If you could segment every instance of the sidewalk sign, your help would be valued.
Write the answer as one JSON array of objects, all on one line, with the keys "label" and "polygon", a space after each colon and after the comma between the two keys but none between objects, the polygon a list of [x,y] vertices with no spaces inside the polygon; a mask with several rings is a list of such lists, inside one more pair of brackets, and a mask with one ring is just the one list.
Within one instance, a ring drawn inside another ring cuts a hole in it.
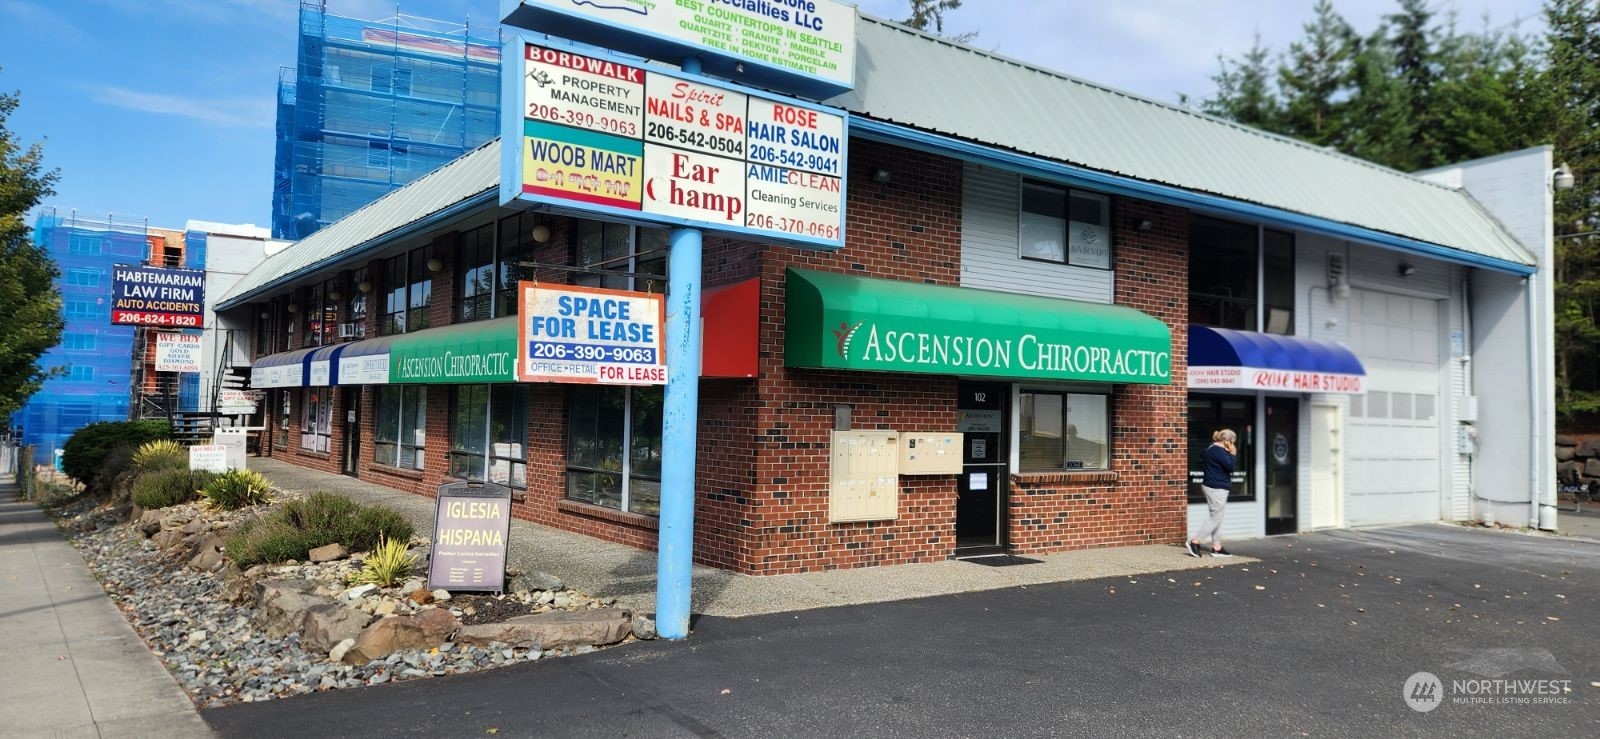
[{"label": "sidewalk sign", "polygon": [[430,589],[442,588],[451,591],[503,591],[511,511],[511,488],[493,483],[454,482],[442,485],[437,489],[434,536],[429,566],[428,585]]}]

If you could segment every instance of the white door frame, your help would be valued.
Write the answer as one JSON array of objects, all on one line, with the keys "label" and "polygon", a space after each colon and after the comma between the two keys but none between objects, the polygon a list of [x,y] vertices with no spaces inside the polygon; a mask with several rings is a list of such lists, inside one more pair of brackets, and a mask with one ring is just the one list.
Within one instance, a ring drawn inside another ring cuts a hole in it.
[{"label": "white door frame", "polygon": [[1344,527],[1344,460],[1342,411],[1338,404],[1309,403],[1309,438],[1310,454],[1308,467],[1309,497],[1310,503],[1308,514],[1299,527],[1303,530]]}]

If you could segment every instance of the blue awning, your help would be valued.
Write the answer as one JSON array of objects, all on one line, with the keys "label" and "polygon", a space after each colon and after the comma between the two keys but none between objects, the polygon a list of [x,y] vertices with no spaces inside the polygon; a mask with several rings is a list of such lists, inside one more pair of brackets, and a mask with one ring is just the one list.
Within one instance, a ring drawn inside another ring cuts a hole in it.
[{"label": "blue awning", "polygon": [[1364,392],[1365,371],[1359,359],[1348,348],[1333,342],[1289,336],[1191,325],[1188,330],[1188,388],[1231,388],[1269,390],[1292,392],[1358,394]]},{"label": "blue awning", "polygon": [[325,387],[337,384],[336,380],[335,371],[340,353],[350,344],[342,343],[318,348],[311,353],[307,360],[307,386],[314,387]]},{"label": "blue awning", "polygon": [[319,348],[305,348],[271,355],[254,360],[251,369],[251,388],[302,387],[308,382],[309,356]]},{"label": "blue awning", "polygon": [[340,345],[343,349],[337,356],[332,369],[332,383],[339,385],[387,384],[390,347],[401,334],[392,334]]}]

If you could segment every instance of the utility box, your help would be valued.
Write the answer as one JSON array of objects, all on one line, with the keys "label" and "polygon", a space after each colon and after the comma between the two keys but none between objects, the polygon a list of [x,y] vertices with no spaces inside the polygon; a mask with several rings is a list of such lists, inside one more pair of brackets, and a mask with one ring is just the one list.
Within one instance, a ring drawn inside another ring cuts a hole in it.
[{"label": "utility box", "polygon": [[898,516],[899,433],[892,431],[833,431],[831,436],[829,522],[892,520]]},{"label": "utility box", "polygon": [[963,466],[963,452],[964,434],[957,432],[901,432],[900,437],[900,450],[899,473],[903,475],[930,475],[961,474]]}]

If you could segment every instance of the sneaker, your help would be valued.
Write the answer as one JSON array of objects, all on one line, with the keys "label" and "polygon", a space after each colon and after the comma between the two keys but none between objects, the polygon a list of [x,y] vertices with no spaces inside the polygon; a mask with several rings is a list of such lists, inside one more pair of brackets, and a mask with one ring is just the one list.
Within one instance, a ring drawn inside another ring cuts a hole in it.
[{"label": "sneaker", "polygon": [[1202,556],[1196,544],[1191,539],[1186,542],[1186,549],[1189,556],[1197,558]]},{"label": "sneaker", "polygon": [[1229,558],[1234,556],[1233,554],[1224,548],[1211,549],[1210,554],[1214,557]]}]

